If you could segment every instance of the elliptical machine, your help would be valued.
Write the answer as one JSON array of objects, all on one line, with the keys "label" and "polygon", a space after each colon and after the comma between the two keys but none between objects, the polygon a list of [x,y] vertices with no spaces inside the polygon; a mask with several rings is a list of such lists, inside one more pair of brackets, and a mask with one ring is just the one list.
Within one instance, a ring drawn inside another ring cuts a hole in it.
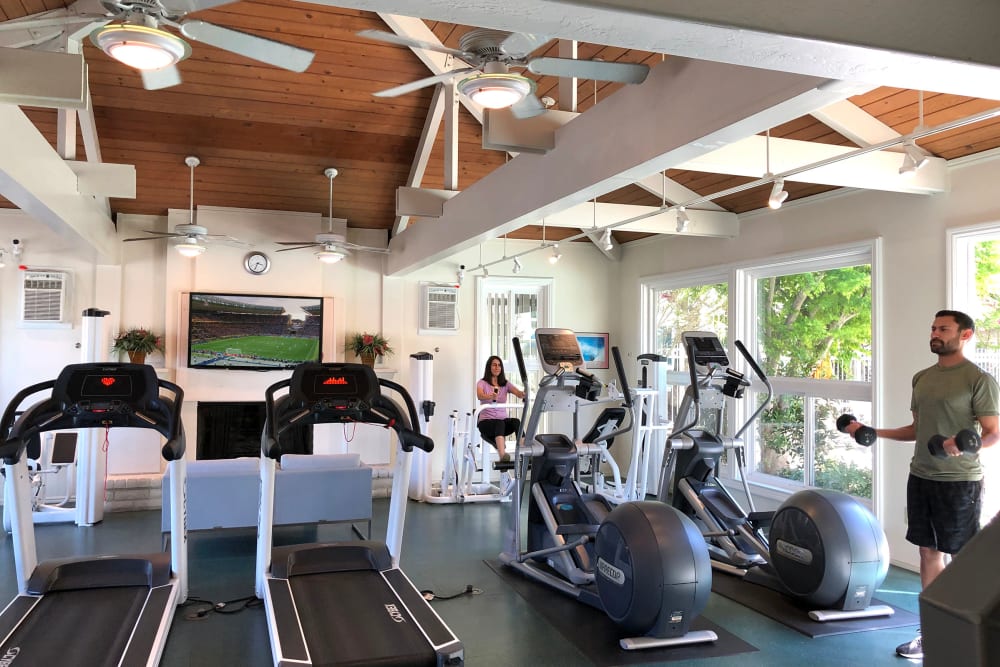
[{"label": "elliptical machine", "polygon": [[[564,434],[538,434],[539,422],[546,411],[575,412],[578,403],[597,401],[602,384],[587,371],[574,332],[564,329],[537,329],[534,335],[544,376],[532,403],[522,442],[519,436],[515,459],[515,484],[504,551],[499,556],[501,562],[529,577],[607,613],[626,635],[618,643],[625,650],[683,645],[717,640],[713,631],[690,631],[690,625],[706,605],[711,587],[711,567],[700,532],[693,522],[673,507],[654,501],[626,502],[615,508],[602,495],[582,493],[574,478],[579,456],[600,453],[600,443],[575,442]],[[522,550],[520,505],[525,488],[528,492],[527,546]],[[612,354],[627,406],[629,393],[618,349],[612,347]],[[527,374],[518,338],[513,343],[521,378],[527,392]],[[599,437],[599,442],[627,432],[632,426],[631,422]]]},{"label": "elliptical machine", "polygon": [[[746,475],[743,435],[772,399],[773,391],[765,374],[740,341],[734,344],[766,389],[766,397],[732,438],[721,436],[726,399],[740,399],[751,381],[730,366],[728,356],[716,334],[692,330],[681,334],[688,358],[691,379],[674,421],[675,426],[668,441],[669,452],[662,464],[659,497],[696,521],[704,533],[713,567],[787,594],[819,609],[808,612],[813,621],[825,621],[891,615],[894,609],[886,605],[870,605],[872,596],[888,572],[888,544],[882,529],[868,508],[846,493],[814,488],[792,494],[775,512],[755,511]],[[716,476],[723,451],[732,449],[751,511],[746,513]]]}]

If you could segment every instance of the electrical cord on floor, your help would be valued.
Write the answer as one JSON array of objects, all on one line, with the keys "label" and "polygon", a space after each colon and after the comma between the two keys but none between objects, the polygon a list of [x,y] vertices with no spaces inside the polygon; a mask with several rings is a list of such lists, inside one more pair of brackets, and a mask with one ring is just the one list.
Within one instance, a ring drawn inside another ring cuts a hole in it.
[{"label": "electrical cord on floor", "polygon": [[200,605],[200,607],[192,610],[183,616],[187,620],[197,620],[205,618],[211,613],[228,614],[234,614],[249,608],[263,606],[263,601],[253,596],[242,598],[220,602],[215,602],[194,597],[189,597],[187,601],[181,605],[182,607]]},{"label": "electrical cord on floor", "polygon": [[424,599],[429,602],[435,600],[448,600],[457,598],[466,595],[478,595],[482,593],[482,589],[476,588],[471,585],[467,585],[464,590],[454,594],[448,595],[440,595],[429,589],[420,591],[421,594]]}]

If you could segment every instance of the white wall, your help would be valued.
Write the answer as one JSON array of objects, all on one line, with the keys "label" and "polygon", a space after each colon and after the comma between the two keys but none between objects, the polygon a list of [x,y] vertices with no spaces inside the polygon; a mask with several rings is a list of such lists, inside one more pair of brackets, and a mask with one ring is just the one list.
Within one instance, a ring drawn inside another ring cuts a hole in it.
[{"label": "white wall", "polygon": [[[1000,159],[951,169],[952,193],[929,197],[853,191],[742,218],[742,232],[737,240],[669,237],[639,241],[624,248],[621,262],[610,263],[589,243],[562,244],[563,261],[550,266],[543,251],[523,256],[523,276],[554,277],[555,302],[553,324],[579,330],[611,332],[611,344],[621,346],[628,367],[638,350],[639,284],[642,277],[761,258],[777,254],[881,237],[884,249],[882,339],[884,382],[879,423],[886,426],[907,423],[910,381],[913,372],[934,362],[926,344],[932,312],[947,305],[945,229],[1000,220],[1000,201],[993,192],[1000,179]],[[450,410],[471,407],[471,388],[484,360],[474,359],[475,275],[469,271],[460,294],[461,326],[458,335],[418,335],[419,286],[422,281],[454,283],[458,264],[479,265],[479,250],[468,251],[404,277],[383,278],[381,256],[358,253],[336,265],[320,265],[307,250],[277,253],[272,241],[312,237],[320,228],[319,216],[205,209],[198,219],[214,233],[227,233],[256,244],[272,257],[272,269],[266,276],[248,276],[241,267],[246,249],[215,245],[195,261],[181,260],[163,241],[126,243],[122,267],[96,267],[41,225],[16,212],[0,212],[0,243],[16,235],[26,241],[25,264],[74,270],[75,312],[91,306],[110,309],[108,337],[119,325],[144,324],[167,333],[167,355],[149,359],[167,375],[177,374],[177,294],[190,289],[244,292],[315,294],[334,298],[336,359],[343,359],[342,342],[347,331],[381,330],[398,350],[384,364],[399,371],[396,379],[407,386],[410,353],[433,352],[437,415],[431,435],[443,444]],[[27,331],[16,328],[17,274],[10,266],[0,271],[0,397],[5,402],[26,384],[55,377],[62,365],[78,361],[79,322],[70,330]],[[895,562],[915,568],[917,551],[903,540],[905,483],[912,444],[880,443],[877,464],[883,472],[881,514]],[[137,236],[140,229],[168,229],[167,219],[119,215],[120,237]],[[380,231],[351,230],[351,241],[376,245]],[[485,243],[482,257],[488,262],[504,255],[502,240]],[[538,244],[533,242],[507,241],[507,256]],[[510,261],[491,266],[490,275],[512,275]],[[440,446],[433,459],[433,474],[440,473]],[[188,221],[178,212],[168,225]]]},{"label": "white wall", "polygon": [[[742,218],[739,239],[660,238],[627,246],[618,276],[621,310],[617,313],[626,347],[634,354],[639,340],[639,285],[642,277],[746,261],[790,252],[882,237],[883,243],[881,335],[881,369],[883,380],[878,426],[896,426],[910,423],[910,381],[914,372],[935,362],[928,348],[929,328],[935,311],[948,306],[946,271],[946,230],[951,227],[1000,221],[1000,202],[994,193],[1000,176],[1000,161],[994,160],[951,169],[952,192],[929,197],[872,192],[849,192]],[[905,487],[913,444],[879,441],[877,457],[881,474],[881,521],[888,537],[893,561],[914,568],[918,565],[917,549],[905,541]]]}]

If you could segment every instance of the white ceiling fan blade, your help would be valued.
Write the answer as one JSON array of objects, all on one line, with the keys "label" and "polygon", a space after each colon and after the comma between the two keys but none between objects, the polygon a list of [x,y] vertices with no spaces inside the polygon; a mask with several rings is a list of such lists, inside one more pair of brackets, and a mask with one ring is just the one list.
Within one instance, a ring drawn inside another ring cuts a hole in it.
[{"label": "white ceiling fan blade", "polygon": [[390,253],[389,249],[358,245],[348,242],[340,242],[334,245],[351,250],[363,252],[368,252],[382,254],[388,254]]},{"label": "white ceiling fan blade", "polygon": [[[293,247],[283,248],[276,250],[276,252],[281,252],[293,250],[298,250],[313,247],[322,246],[325,244],[317,243],[308,243],[306,244],[297,244]],[[276,242],[280,245],[288,245],[293,242]]]},{"label": "white ceiling fan blade", "polygon": [[461,68],[401,85],[388,89],[372,93],[377,97],[394,97],[436,84],[440,82],[444,82],[456,76],[477,71],[477,68]]},{"label": "white ceiling fan blade", "polygon": [[228,235],[215,235],[208,234],[204,235],[199,235],[198,239],[212,243],[219,243],[236,247],[251,247],[250,243]]},{"label": "white ceiling fan blade", "polygon": [[167,11],[165,13],[170,16],[176,17],[202,10],[233,3],[234,0],[167,0],[161,3]]},{"label": "white ceiling fan blade", "polygon": [[122,239],[123,242],[155,240],[165,238],[171,238],[185,236],[182,234],[167,232],[163,232],[148,230],[142,230],[143,232],[151,235],[152,236],[141,237],[137,237]]},{"label": "white ceiling fan blade", "polygon": [[159,90],[181,84],[182,79],[179,71],[176,66],[170,66],[155,70],[140,70],[141,75],[144,88],[148,90]]},{"label": "white ceiling fan blade", "polygon": [[517,58],[521,58],[528,55],[551,40],[552,38],[544,35],[525,33],[513,33],[500,44],[500,50],[505,54]]},{"label": "white ceiling fan blade", "polygon": [[568,77],[625,83],[643,83],[650,68],[645,64],[608,62],[549,57],[541,57],[531,60],[527,65],[527,69],[536,74],[553,76]]},{"label": "white ceiling fan blade", "polygon": [[190,20],[181,24],[181,31],[186,37],[278,67],[295,72],[304,72],[310,65],[314,57],[314,52],[273,40],[219,26],[199,20]]},{"label": "white ceiling fan blade", "polygon": [[393,44],[428,50],[455,56],[465,60],[477,61],[475,54],[456,49],[453,49],[440,44],[436,44],[383,31],[373,30],[368,29],[357,32],[356,35],[360,37]]},{"label": "white ceiling fan blade", "polygon": [[546,108],[535,94],[528,94],[523,99],[511,106],[511,111],[516,118],[523,119],[533,117],[541,114],[545,112]]}]

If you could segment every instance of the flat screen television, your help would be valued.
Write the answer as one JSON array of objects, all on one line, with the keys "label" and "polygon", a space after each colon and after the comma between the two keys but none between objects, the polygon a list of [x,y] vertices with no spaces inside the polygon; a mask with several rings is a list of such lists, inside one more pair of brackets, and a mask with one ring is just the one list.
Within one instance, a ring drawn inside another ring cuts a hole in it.
[{"label": "flat screen television", "polygon": [[323,301],[320,297],[281,296],[191,292],[189,296],[188,323],[188,367],[199,369],[279,370],[292,368],[300,363],[322,360]]}]

